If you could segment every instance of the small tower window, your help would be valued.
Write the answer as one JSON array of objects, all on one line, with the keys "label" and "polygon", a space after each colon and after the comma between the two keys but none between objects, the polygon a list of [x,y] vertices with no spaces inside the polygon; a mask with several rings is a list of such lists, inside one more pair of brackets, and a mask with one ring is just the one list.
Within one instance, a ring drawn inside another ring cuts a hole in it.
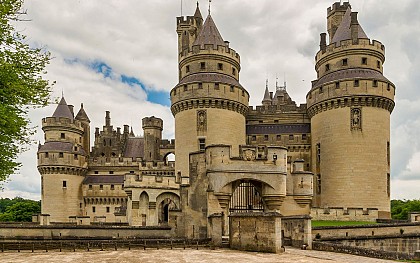
[{"label": "small tower window", "polygon": [[100,190],[103,190],[103,185],[100,185]]},{"label": "small tower window", "polygon": [[94,174],[99,174],[99,171],[94,171]]},{"label": "small tower window", "polygon": [[109,174],[114,174],[114,171],[109,171]]},{"label": "small tower window", "polygon": [[354,87],[359,87],[359,80],[354,80]]},{"label": "small tower window", "polygon": [[380,69],[381,67],[381,63],[378,59],[377,64],[377,68]]},{"label": "small tower window", "polygon": [[183,89],[184,87],[184,91],[187,91],[188,90],[188,86],[186,85],[184,85]]},{"label": "small tower window", "polygon": [[205,62],[201,62],[200,65],[200,69],[204,70],[206,67]]},{"label": "small tower window", "polygon": [[190,71],[190,66],[188,64],[186,67],[186,73],[189,73]]},{"label": "small tower window", "polygon": [[245,92],[246,91],[242,90],[242,96],[245,96]]},{"label": "small tower window", "polygon": [[373,87],[377,87],[378,85],[378,81],[377,80],[373,80]]},{"label": "small tower window", "polygon": [[302,140],[307,140],[307,134],[302,134]]},{"label": "small tower window", "polygon": [[88,185],[88,189],[91,190],[93,189],[93,186],[92,185]]},{"label": "small tower window", "polygon": [[269,136],[268,135],[264,135],[264,141],[268,141],[269,140]]},{"label": "small tower window", "polygon": [[74,159],[77,160],[78,160],[78,154],[74,154]]},{"label": "small tower window", "polygon": [[223,70],[223,64],[222,63],[218,63],[218,70]]},{"label": "small tower window", "polygon": [[110,207],[106,207],[106,213],[110,213]]},{"label": "small tower window", "polygon": [[320,163],[321,157],[321,147],[319,142],[316,146],[316,152],[317,156],[316,154],[316,159],[317,163]]},{"label": "small tower window", "polygon": [[92,212],[95,213],[96,211],[96,207],[94,205],[92,208]]},{"label": "small tower window", "polygon": [[215,85],[215,90],[219,90],[220,87],[218,86],[221,84],[218,83],[213,84]]},{"label": "small tower window", "polygon": [[59,158],[63,158],[64,156],[63,152],[60,152],[59,154]]},{"label": "small tower window", "polygon": [[76,146],[74,146],[74,151],[78,151],[78,147]]},{"label": "small tower window", "polygon": [[236,75],[236,69],[234,68],[232,68],[232,74],[235,75]]},{"label": "small tower window", "polygon": [[342,66],[348,66],[348,59],[346,58],[342,60]]},{"label": "small tower window", "polygon": [[361,61],[362,65],[367,65],[367,59],[368,58],[364,57],[362,59],[362,63]]},{"label": "small tower window", "polygon": [[199,138],[199,150],[203,151],[204,149],[205,151],[205,138]]},{"label": "small tower window", "polygon": [[276,137],[277,141],[280,141],[281,139],[281,135],[277,135]]},{"label": "small tower window", "polygon": [[198,88],[201,89],[203,88],[203,83],[198,83]]},{"label": "small tower window", "polygon": [[111,185],[110,188],[112,190],[116,189],[115,188],[114,185]]},{"label": "small tower window", "polygon": [[336,89],[340,88],[340,82],[335,82],[335,87]]},{"label": "small tower window", "polygon": [[62,181],[62,187],[65,188],[67,187],[67,181],[63,180],[65,181]]},{"label": "small tower window", "polygon": [[330,64],[326,64],[325,66],[325,70],[326,72],[330,71]]},{"label": "small tower window", "polygon": [[252,141],[256,141],[256,136],[254,134],[251,139]]},{"label": "small tower window", "polygon": [[289,140],[292,141],[294,140],[294,135],[292,134],[289,135]]},{"label": "small tower window", "polygon": [[323,93],[323,88],[322,85],[319,89],[319,93]]},{"label": "small tower window", "polygon": [[390,88],[391,86],[388,82],[387,86],[387,90],[390,91]]},{"label": "small tower window", "polygon": [[61,133],[61,139],[65,139],[65,133]]},{"label": "small tower window", "polygon": [[49,158],[49,153],[47,151],[45,154],[45,158]]},{"label": "small tower window", "polygon": [[234,92],[234,86],[232,86],[234,85],[230,86],[230,91],[233,92]]}]

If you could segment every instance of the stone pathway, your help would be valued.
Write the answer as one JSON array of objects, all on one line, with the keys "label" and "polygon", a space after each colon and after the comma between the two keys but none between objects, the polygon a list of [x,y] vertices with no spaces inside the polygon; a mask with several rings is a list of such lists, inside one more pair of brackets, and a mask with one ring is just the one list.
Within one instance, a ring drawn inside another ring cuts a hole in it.
[{"label": "stone pathway", "polygon": [[0,262],[27,263],[62,262],[78,262],[82,263],[99,262],[107,262],[129,263],[133,262],[152,263],[162,262],[181,263],[194,263],[199,262],[212,263],[229,262],[227,263],[244,262],[269,263],[273,262],[292,263],[319,263],[323,262],[334,263],[365,263],[392,262],[394,261],[382,260],[351,255],[326,252],[305,250],[301,250],[287,247],[285,253],[281,254],[274,254],[250,252],[243,252],[225,249],[209,250],[176,249],[172,250],[167,249],[155,250],[150,249],[146,250],[121,250],[117,251],[63,252],[37,252],[33,253],[25,251],[20,253],[12,252],[0,253]]}]

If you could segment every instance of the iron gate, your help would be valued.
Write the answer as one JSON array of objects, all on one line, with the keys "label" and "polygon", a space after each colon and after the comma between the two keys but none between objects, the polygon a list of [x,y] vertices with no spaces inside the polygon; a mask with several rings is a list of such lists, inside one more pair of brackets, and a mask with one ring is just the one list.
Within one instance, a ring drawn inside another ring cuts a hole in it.
[{"label": "iron gate", "polygon": [[239,185],[236,188],[231,198],[229,208],[230,213],[234,212],[238,213],[243,212],[264,212],[264,205],[263,200],[259,192],[252,182],[245,181],[241,181]]}]

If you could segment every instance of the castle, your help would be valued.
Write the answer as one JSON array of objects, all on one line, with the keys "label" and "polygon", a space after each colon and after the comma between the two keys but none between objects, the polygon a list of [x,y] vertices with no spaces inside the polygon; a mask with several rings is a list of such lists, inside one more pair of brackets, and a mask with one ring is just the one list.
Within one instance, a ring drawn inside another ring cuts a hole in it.
[{"label": "castle", "polygon": [[[142,118],[143,137],[136,137],[128,125],[115,129],[111,123],[110,111],[106,113],[103,129],[95,128],[95,139],[91,149],[90,134],[90,121],[82,105],[76,116],[63,97],[52,116],[41,120],[46,142],[38,150],[38,167],[42,180],[42,214],[48,214],[50,222],[72,222],[83,224],[92,222],[113,223],[125,223],[131,226],[171,226],[180,237],[205,238],[216,233],[229,234],[229,215],[275,212],[285,218],[311,216],[316,219],[349,220],[371,220],[390,217],[390,115],[394,107],[395,85],[382,75],[386,49],[382,43],[369,39],[348,2],[338,3],[329,8],[327,17],[328,43],[326,33],[320,34],[320,51],[315,55],[317,77],[308,91],[305,104],[297,105],[290,97],[285,86],[277,86],[273,93],[266,87],[261,106],[248,106],[249,93],[239,82],[240,56],[221,35],[211,15],[204,20],[198,6],[193,16],[177,18],[179,81],[170,92],[171,110],[175,119],[175,140],[162,139],[163,121],[156,116]],[[167,160],[169,154],[175,154],[177,161]]]}]

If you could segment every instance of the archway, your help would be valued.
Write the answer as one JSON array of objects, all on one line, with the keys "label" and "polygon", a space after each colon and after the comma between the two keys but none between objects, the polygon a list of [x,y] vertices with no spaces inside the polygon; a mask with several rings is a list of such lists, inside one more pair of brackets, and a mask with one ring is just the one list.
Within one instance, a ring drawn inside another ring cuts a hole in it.
[{"label": "archway", "polygon": [[239,181],[233,182],[232,187],[233,193],[230,200],[229,205],[229,213],[239,213],[262,212],[265,210],[265,206],[264,201],[261,195],[262,183],[257,181],[247,180],[237,180]]},{"label": "archway", "polygon": [[180,200],[179,196],[173,193],[168,192],[164,193],[163,193],[156,198],[157,210],[158,220],[158,224],[161,225],[161,224],[166,225],[170,223],[171,217],[171,211],[174,211],[179,209]]},{"label": "archway", "polygon": [[169,165],[173,164],[174,166],[175,160],[175,154],[173,152],[169,152],[164,155],[164,159],[165,165]]}]

